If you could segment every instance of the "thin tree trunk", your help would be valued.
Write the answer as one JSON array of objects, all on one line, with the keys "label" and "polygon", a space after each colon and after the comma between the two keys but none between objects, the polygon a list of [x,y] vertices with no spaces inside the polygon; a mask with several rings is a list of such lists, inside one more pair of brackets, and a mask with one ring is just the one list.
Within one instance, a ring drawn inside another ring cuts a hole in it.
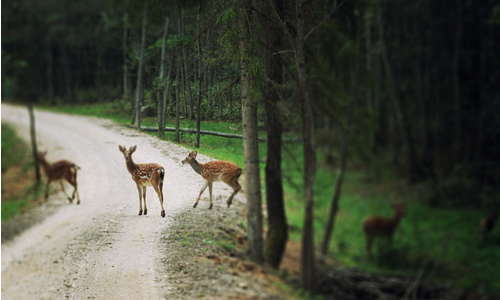
[{"label": "thin tree trunk", "polygon": [[128,17],[126,13],[123,19],[123,27],[124,25],[122,41],[123,59],[123,96],[126,100],[129,96],[128,74],[127,57],[127,47],[128,27],[127,25]]},{"label": "thin tree trunk", "polygon": [[202,89],[202,69],[203,67],[201,55],[200,19],[200,9],[201,5],[198,5],[197,12],[197,52],[198,60],[197,69],[198,67],[197,74],[197,82],[198,86],[197,97],[196,123],[196,142],[195,147],[198,148],[200,147],[200,141],[201,119],[201,111]]},{"label": "thin tree trunk", "polygon": [[[265,261],[275,268],[279,268],[286,246],[288,238],[288,229],[283,198],[283,190],[281,164],[282,160],[282,130],[280,102],[280,91],[279,89],[283,82],[283,69],[281,57],[273,54],[282,50],[280,33],[274,27],[266,26],[268,28],[269,44],[272,47],[267,49],[266,57],[269,62],[268,71],[268,75],[269,79],[266,90],[267,94],[263,97],[263,101],[266,114],[266,126],[268,135],[267,152],[267,158],[265,172],[268,228],[264,248]],[[274,0],[271,2],[281,19],[284,13],[284,6],[282,0]]]},{"label": "thin tree trunk", "polygon": [[166,59],[166,43],[168,39],[169,33],[169,18],[167,15],[165,22],[164,35],[163,33],[162,45],[161,58],[159,80],[159,87],[158,92],[159,90],[158,113],[158,135],[160,139],[164,139],[165,115],[165,104],[166,97],[162,97],[166,90],[164,87],[164,78]]},{"label": "thin tree trunk", "polygon": [[452,58],[452,71],[454,107],[454,135],[455,133],[453,150],[454,154],[454,163],[461,161],[462,153],[463,155],[462,146],[462,126],[461,109],[460,78],[460,54],[462,33],[463,29],[462,22],[462,12],[461,5],[460,1],[456,1],[457,16],[456,29],[454,41],[453,53]]},{"label": "thin tree trunk", "polygon": [[394,107],[396,114],[396,121],[404,147],[406,151],[406,162],[411,182],[419,181],[422,177],[422,172],[418,165],[414,144],[405,110],[403,109],[400,96],[398,92],[398,88],[391,64],[390,64],[387,46],[385,40],[382,16],[382,11],[381,0],[378,1],[379,7],[378,18],[377,23],[380,42],[382,61],[386,77],[386,85],[388,93]]},{"label": "thin tree trunk", "polygon": [[32,152],[33,158],[35,162],[34,167],[35,165],[36,185],[38,187],[41,181],[40,167],[39,166],[36,162],[38,154],[37,145],[36,133],[35,124],[35,118],[33,109],[33,105],[31,102],[28,104],[28,108],[30,123],[30,132],[31,140]]},{"label": "thin tree trunk", "polygon": [[[188,74],[189,74],[188,69],[188,61],[186,49],[186,48],[183,42],[182,45],[182,56],[184,71],[183,70],[184,76],[184,82],[185,90],[187,90],[188,97],[189,101],[189,117],[190,119],[194,119],[193,107],[193,97],[192,95],[190,82]],[[185,34],[185,27],[184,8],[181,7],[181,36],[182,38]]]},{"label": "thin tree trunk", "polygon": [[359,6],[357,42],[357,46],[355,58],[353,77],[351,90],[349,98],[349,103],[347,115],[347,121],[342,134],[341,152],[340,165],[337,179],[335,185],[328,221],[322,245],[321,254],[322,252],[322,259],[327,258],[331,237],[334,231],[334,226],[336,217],[338,210],[338,205],[341,195],[341,191],[347,160],[347,150],[349,134],[352,121],[352,116],[354,103],[358,93],[361,61],[361,51],[363,23],[362,21],[364,17],[364,1],[361,0]]},{"label": "thin tree trunk", "polygon": [[252,78],[248,71],[249,66],[249,62],[254,55],[253,50],[250,28],[252,20],[251,15],[251,0],[243,0],[239,9],[239,26],[241,31],[240,48],[241,87],[242,109],[242,117],[244,141],[245,173],[246,192],[247,196],[248,239],[249,255],[251,260],[258,263],[263,262],[263,248],[262,207],[259,161],[257,122],[257,105],[255,97],[251,91]]},{"label": "thin tree trunk", "polygon": [[305,62],[305,52],[304,48],[305,40],[305,27],[303,15],[304,0],[296,0],[296,7],[297,28],[296,47],[296,56],[299,84],[299,95],[302,105],[302,121],[303,133],[304,155],[304,178],[305,200],[305,209],[301,255],[301,263],[300,280],[303,289],[314,292],[315,274],[314,234],[313,231],[313,208],[314,198],[313,187],[315,176],[315,169],[316,159],[314,133],[314,124],[311,104],[307,89],[307,74]]},{"label": "thin tree trunk", "polygon": [[180,133],[179,129],[180,123],[180,82],[181,64],[180,57],[176,57],[176,72],[175,87],[176,101],[175,122],[175,128],[176,128],[174,141],[178,143],[180,142]]},{"label": "thin tree trunk", "polygon": [[146,28],[148,16],[149,6],[147,1],[145,4],[143,20],[142,24],[141,51],[139,65],[137,84],[136,91],[135,115],[136,123],[137,128],[140,129],[140,111],[142,103],[143,91],[143,77],[144,61],[146,41]]}]

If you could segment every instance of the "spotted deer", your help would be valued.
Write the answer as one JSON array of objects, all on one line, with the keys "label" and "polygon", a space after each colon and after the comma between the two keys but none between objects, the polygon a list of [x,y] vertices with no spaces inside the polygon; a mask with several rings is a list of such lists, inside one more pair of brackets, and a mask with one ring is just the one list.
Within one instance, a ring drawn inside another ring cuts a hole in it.
[{"label": "spotted deer", "polygon": [[[70,202],[71,203],[74,199],[76,194],[77,198],[77,204],[80,204],[80,198],[78,193],[77,174],[80,167],[74,163],[68,160],[60,160],[55,162],[51,164],[47,162],[46,157],[47,151],[43,152],[38,152],[36,159],[36,163],[41,166],[47,178],[47,181],[45,191],[45,199],[48,200],[48,192],[50,184],[53,182],[59,181],[62,189],[64,193]],[[74,190],[71,197],[66,193],[63,182],[65,179],[70,185],[74,187]]]},{"label": "spotted deer", "polygon": [[363,222],[363,230],[365,234],[366,240],[366,248],[369,254],[371,252],[371,248],[373,241],[376,237],[383,237],[387,238],[392,242],[393,235],[401,220],[405,214],[404,203],[400,202],[392,203],[391,206],[394,210],[394,215],[390,218],[385,218],[377,216],[370,216],[366,218]]},{"label": "spotted deer", "polygon": [[212,198],[212,184],[216,181],[222,181],[232,187],[234,191],[227,200],[228,208],[231,205],[233,198],[241,189],[238,179],[242,173],[242,169],[234,163],[226,161],[211,161],[204,164],[199,163],[196,159],[197,153],[196,151],[191,151],[188,155],[182,162],[182,164],[189,164],[195,172],[201,175],[205,180],[205,184],[201,190],[197,200],[194,205],[193,208],[197,206],[202,194],[208,186],[210,195],[210,205],[209,209],[212,209],[213,205]]},{"label": "spotted deer", "polygon": [[[154,163],[139,164],[135,164],[132,158],[132,154],[137,150],[137,146],[135,145],[126,150],[125,147],[120,145],[119,149],[124,155],[127,168],[137,186],[137,188],[139,195],[139,205],[140,209],[138,215],[147,215],[146,196],[146,192],[147,186],[152,186],[158,195],[161,207],[161,216],[165,218],[165,211],[163,205],[163,184],[165,172],[164,168],[158,164]],[[144,204],[144,209],[143,211],[141,199],[142,197]]]}]

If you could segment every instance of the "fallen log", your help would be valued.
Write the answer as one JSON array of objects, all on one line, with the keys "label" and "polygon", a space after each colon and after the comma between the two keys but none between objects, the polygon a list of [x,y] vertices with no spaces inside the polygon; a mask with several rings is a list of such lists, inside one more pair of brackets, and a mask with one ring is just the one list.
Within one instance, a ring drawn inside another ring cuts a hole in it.
[{"label": "fallen log", "polygon": [[[233,134],[220,132],[204,130],[200,130],[200,134],[207,135],[217,136],[219,137],[239,139],[243,139],[243,135],[237,134]],[[140,128],[141,131],[150,132],[157,132],[159,128],[155,127],[145,127],[145,126]],[[196,129],[184,128],[179,128],[179,131],[190,133],[196,133]],[[300,138],[282,138],[283,142],[291,142],[300,141]],[[165,132],[175,132],[176,129],[173,127],[165,127]],[[264,142],[268,139],[264,137],[259,137],[258,140]],[[127,127],[136,129],[136,127],[128,124],[123,124]]]}]

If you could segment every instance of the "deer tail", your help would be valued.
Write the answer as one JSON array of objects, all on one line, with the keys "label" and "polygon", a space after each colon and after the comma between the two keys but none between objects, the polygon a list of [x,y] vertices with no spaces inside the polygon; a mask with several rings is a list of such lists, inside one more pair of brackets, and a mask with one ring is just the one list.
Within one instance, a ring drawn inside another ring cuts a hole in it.
[{"label": "deer tail", "polygon": [[237,169],[237,174],[236,178],[238,179],[241,175],[242,173],[242,169],[240,168]]},{"label": "deer tail", "polygon": [[158,170],[160,177],[160,184],[162,185],[164,180],[165,172],[164,168],[162,168]]}]

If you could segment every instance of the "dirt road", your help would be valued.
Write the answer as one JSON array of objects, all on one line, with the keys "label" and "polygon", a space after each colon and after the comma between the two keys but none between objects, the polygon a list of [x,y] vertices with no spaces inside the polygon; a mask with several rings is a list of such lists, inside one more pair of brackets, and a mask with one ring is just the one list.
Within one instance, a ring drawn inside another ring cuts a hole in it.
[{"label": "dirt road", "polygon": [[[235,273],[227,279],[224,287],[223,272],[209,272],[218,267],[208,260],[201,263],[205,269],[197,265],[201,257],[210,256],[210,236],[201,237],[208,248],[188,247],[196,245],[194,231],[211,223],[229,217],[244,220],[240,210],[245,196],[241,193],[235,197],[235,208],[227,209],[224,200],[229,194],[229,187],[221,183],[214,185],[214,209],[208,210],[208,194],[204,195],[198,207],[193,211],[192,206],[203,183],[202,178],[188,166],[180,164],[189,151],[184,148],[152,137],[102,119],[35,111],[39,149],[48,151],[47,160],[52,161],[63,158],[75,161],[81,168],[78,177],[81,205],[69,204],[62,193],[52,194],[48,202],[58,204],[58,210],[11,241],[2,244],[2,299],[185,299],[194,296],[207,296],[217,298],[225,298],[218,292],[233,286],[232,294],[237,295],[240,289],[243,294],[261,298],[267,296],[255,282],[245,283],[245,278]],[[149,187],[147,196],[148,216],[138,216],[139,205],[137,189],[126,168],[123,156],[117,145],[139,146],[133,157],[136,163],[155,162],[161,164],[166,170],[164,190],[166,217],[161,218],[159,200],[153,189]],[[29,141],[27,108],[2,104],[2,121],[13,124],[22,138]],[[183,279],[190,280],[195,277],[202,287],[197,287],[195,282],[188,283],[177,280],[179,269],[183,269]],[[184,227],[194,223],[201,225],[189,233]],[[36,213],[45,214],[45,204],[35,209]],[[190,236],[194,236],[181,241],[175,236]],[[221,286],[212,286],[208,280],[217,281]],[[198,155],[200,161],[207,162],[209,158]]]}]

